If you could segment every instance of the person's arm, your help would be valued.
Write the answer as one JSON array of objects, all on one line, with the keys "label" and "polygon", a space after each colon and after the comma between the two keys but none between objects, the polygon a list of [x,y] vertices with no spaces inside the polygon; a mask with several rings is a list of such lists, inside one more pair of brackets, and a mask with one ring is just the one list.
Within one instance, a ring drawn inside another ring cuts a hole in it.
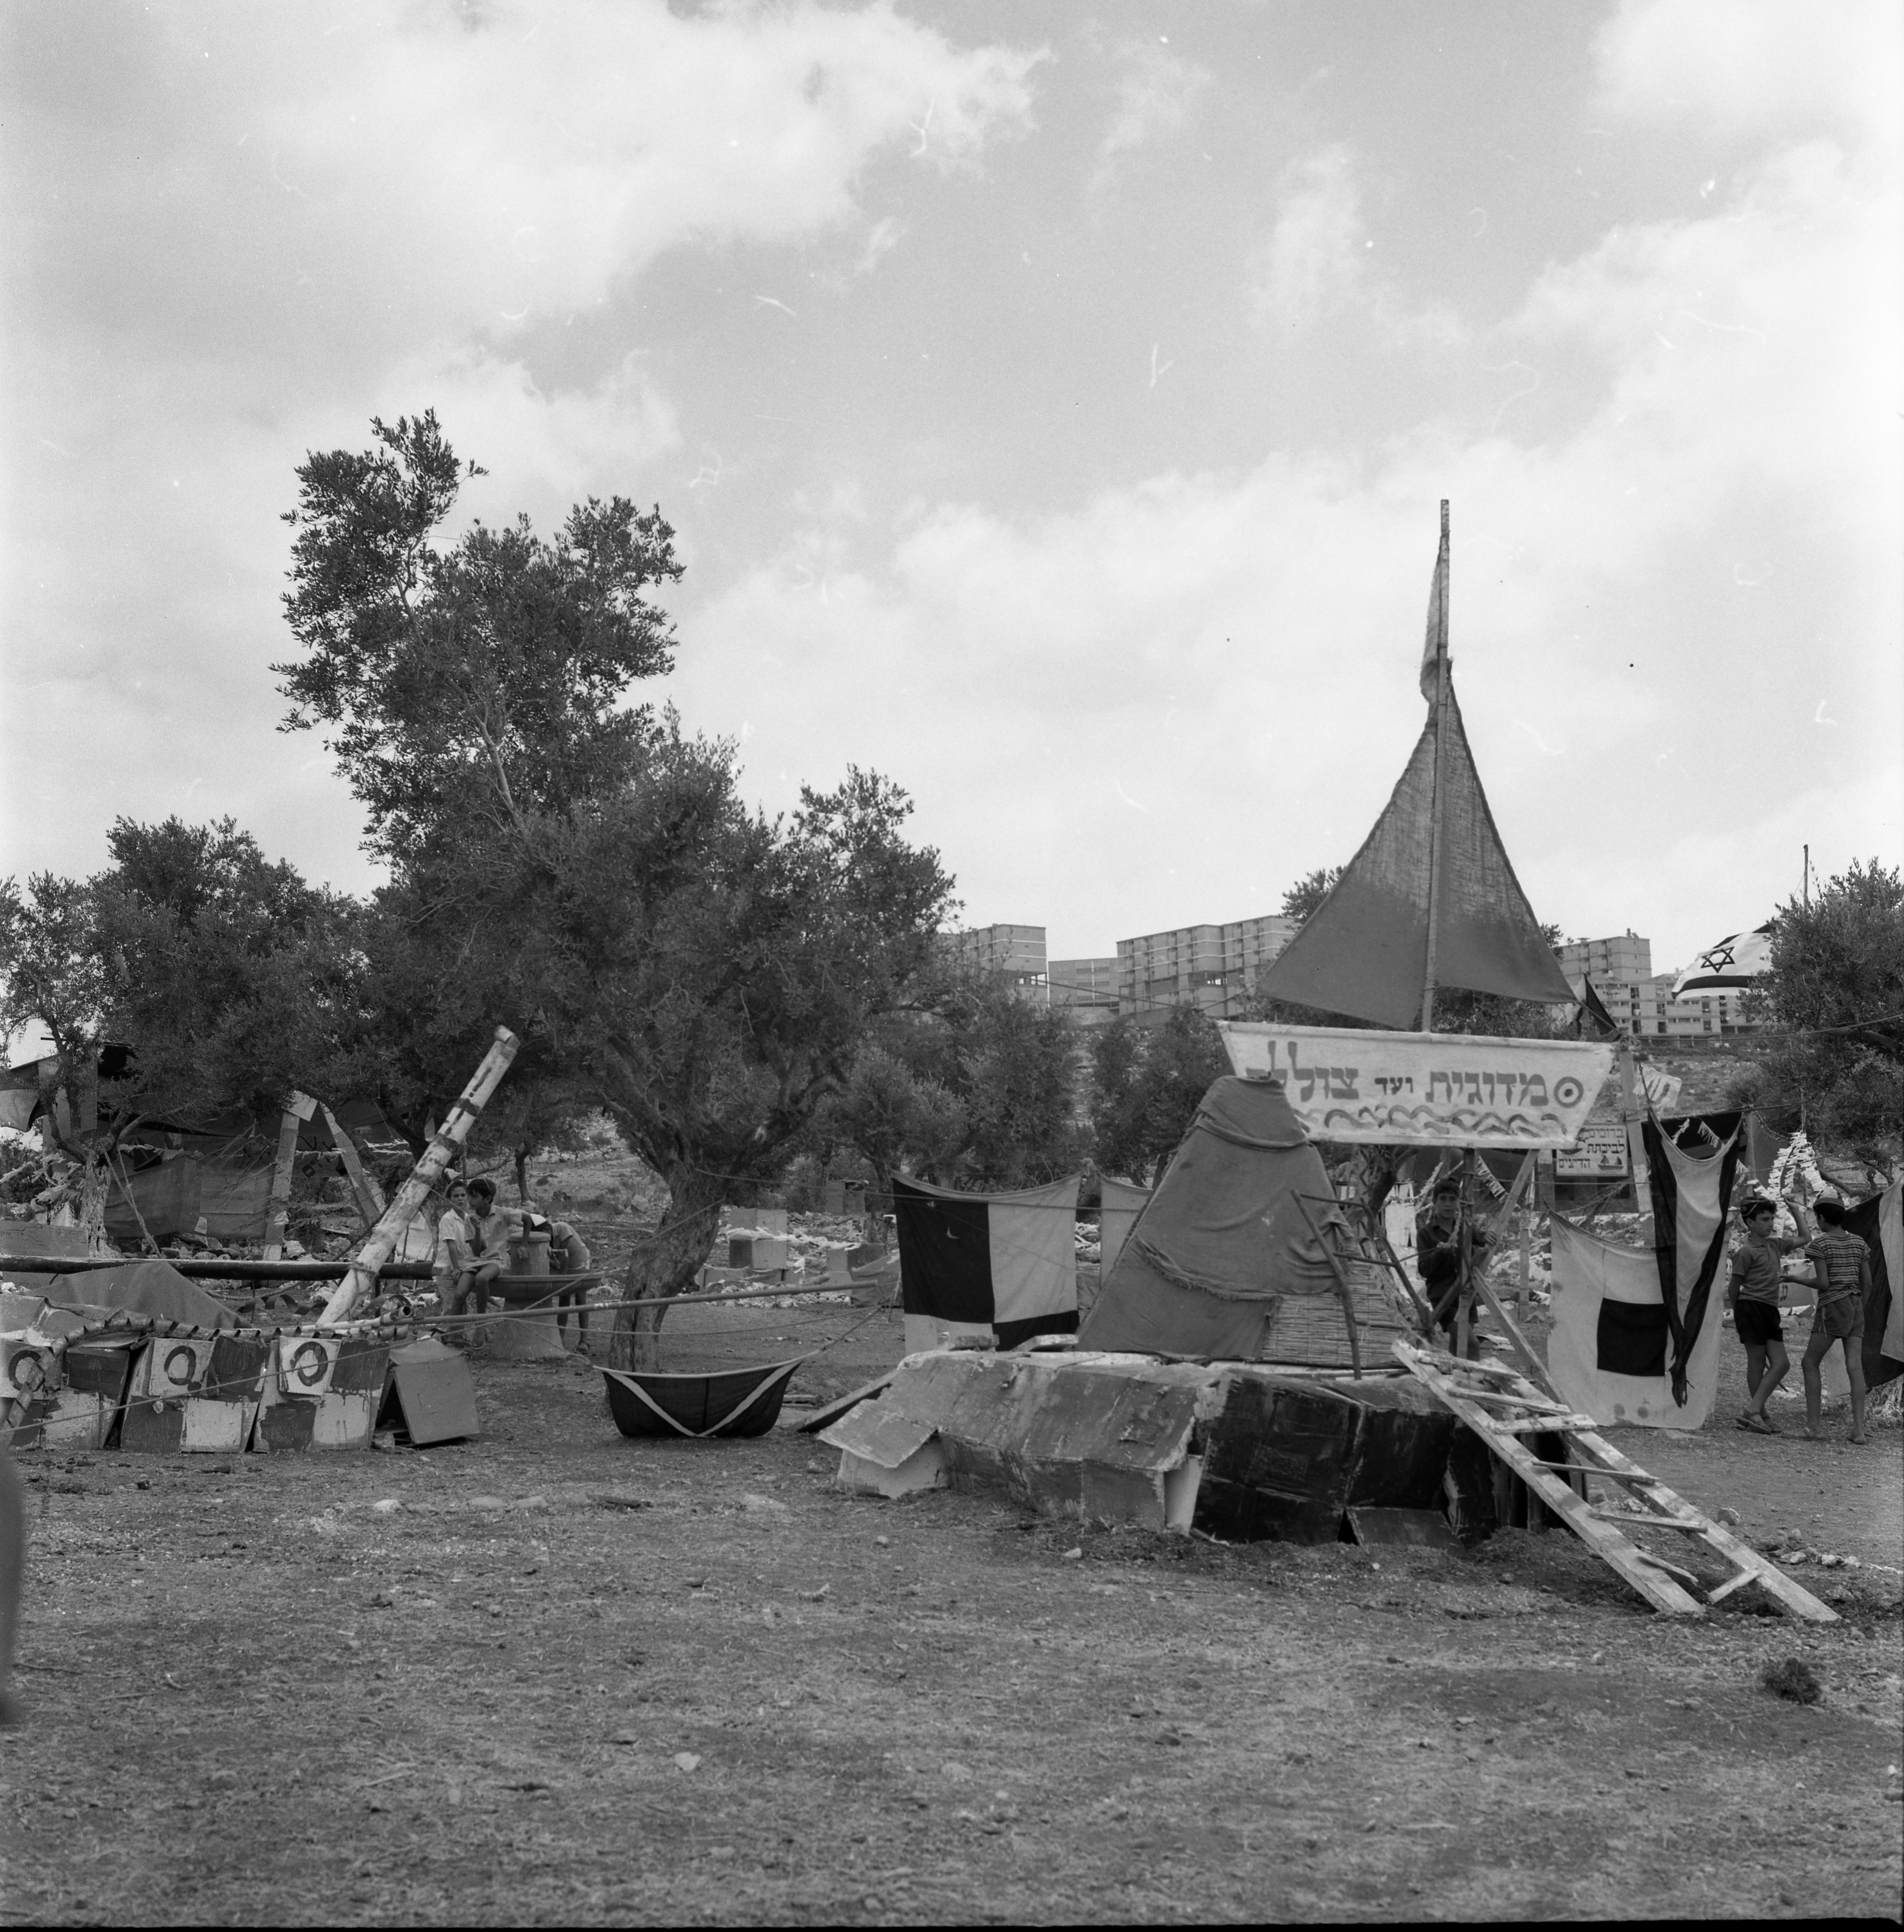
[{"label": "person's arm", "polygon": [[1726,1298],[1727,1306],[1736,1319],[1741,1282],[1748,1270],[1749,1264],[1746,1245],[1743,1242],[1732,1251]]}]

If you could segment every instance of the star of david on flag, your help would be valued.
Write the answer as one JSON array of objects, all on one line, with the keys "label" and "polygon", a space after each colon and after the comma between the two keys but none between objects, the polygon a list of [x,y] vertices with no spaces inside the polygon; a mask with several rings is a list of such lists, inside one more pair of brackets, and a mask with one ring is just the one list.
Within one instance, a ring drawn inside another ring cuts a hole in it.
[{"label": "star of david on flag", "polygon": [[1682,970],[1674,984],[1674,998],[1689,992],[1750,986],[1769,966],[1773,922],[1769,921],[1756,929],[1728,936],[1698,955],[1692,965]]}]

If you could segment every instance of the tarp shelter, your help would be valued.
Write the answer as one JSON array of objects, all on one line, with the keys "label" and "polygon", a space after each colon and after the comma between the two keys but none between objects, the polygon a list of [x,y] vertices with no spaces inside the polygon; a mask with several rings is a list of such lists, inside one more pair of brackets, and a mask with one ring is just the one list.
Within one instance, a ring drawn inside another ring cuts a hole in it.
[{"label": "tarp shelter", "polygon": [[984,1334],[1008,1349],[1038,1334],[1074,1333],[1078,1322],[1075,1230],[1080,1178],[1075,1175],[1041,1188],[993,1194],[963,1193],[896,1177],[892,1182],[908,1353],[940,1346],[944,1340],[961,1333]]},{"label": "tarp shelter", "polygon": [[145,1234],[161,1244],[198,1232],[226,1244],[260,1241],[266,1238],[272,1174],[269,1166],[242,1168],[203,1160],[191,1154],[179,1153],[140,1168],[113,1172],[105,1204],[104,1226],[107,1234],[122,1244],[137,1244]]},{"label": "tarp shelter", "polygon": [[[1323,1160],[1296,1121],[1282,1090],[1269,1082],[1225,1076],[1212,1083],[1149,1202],[1138,1217],[1080,1336],[1080,1348],[1241,1360],[1304,1360],[1348,1366],[1348,1333],[1336,1277],[1317,1228],[1341,1216]],[[1387,1360],[1383,1336],[1408,1332],[1359,1266],[1352,1270],[1364,1356]]]},{"label": "tarp shelter", "polygon": [[58,1304],[86,1310],[124,1310],[155,1318],[206,1328],[237,1327],[236,1316],[214,1296],[161,1260],[149,1258],[62,1278],[61,1286],[48,1297]]},{"label": "tarp shelter", "polygon": [[1107,1279],[1136,1221],[1151,1197],[1151,1190],[1106,1176],[1102,1180],[1100,1215],[1100,1253],[1101,1280]]}]

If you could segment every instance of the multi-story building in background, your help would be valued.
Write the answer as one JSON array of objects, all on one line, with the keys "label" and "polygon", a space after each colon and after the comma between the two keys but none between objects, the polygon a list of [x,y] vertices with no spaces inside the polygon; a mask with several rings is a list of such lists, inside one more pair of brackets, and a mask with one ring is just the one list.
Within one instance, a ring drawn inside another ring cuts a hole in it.
[{"label": "multi-story building in background", "polygon": [[1647,998],[1653,981],[1650,940],[1628,932],[1623,934],[1599,939],[1579,938],[1563,942],[1557,953],[1562,970],[1577,995],[1582,992],[1584,979],[1590,978],[1613,1019],[1629,1034],[1641,1034],[1654,1030],[1647,1022]]},{"label": "multi-story building in background", "polygon": [[970,970],[996,975],[1005,980],[1020,995],[1038,1004],[1047,1004],[1050,997],[1046,954],[1046,928],[1040,926],[996,923],[984,928],[941,936],[940,942],[947,958]]},{"label": "multi-story building in background", "polygon": [[1193,1005],[1213,1018],[1242,1018],[1260,972],[1285,947],[1297,928],[1297,922],[1282,915],[1269,915],[1219,925],[1200,925],[1118,941],[1116,992],[1121,1013],[1161,1015],[1176,1006]]},{"label": "multi-story building in background", "polygon": [[1676,1000],[1672,995],[1677,972],[1653,973],[1650,940],[1629,932],[1609,938],[1569,940],[1559,949],[1561,968],[1578,994],[1588,976],[1613,1018],[1630,1033],[1640,1037],[1697,1038],[1752,1030],[1740,1010],[1741,988],[1706,989]]},{"label": "multi-story building in background", "polygon": [[1117,1017],[1119,1010],[1117,982],[1119,962],[1115,956],[1050,961],[1047,968],[1050,1005],[1066,1010],[1077,1024],[1089,1027],[1104,1024]]},{"label": "multi-story building in background", "polygon": [[1216,1018],[1242,1017],[1260,970],[1281,951],[1296,929],[1296,922],[1280,914],[1219,924],[1203,925],[1119,940],[1115,956],[1047,961],[1045,928],[1002,924],[947,936],[942,942],[950,957],[972,970],[1000,974],[1028,997],[1065,1009],[1079,1024],[1098,1026],[1122,1015],[1160,1018],[1175,1006],[1191,1005]]}]

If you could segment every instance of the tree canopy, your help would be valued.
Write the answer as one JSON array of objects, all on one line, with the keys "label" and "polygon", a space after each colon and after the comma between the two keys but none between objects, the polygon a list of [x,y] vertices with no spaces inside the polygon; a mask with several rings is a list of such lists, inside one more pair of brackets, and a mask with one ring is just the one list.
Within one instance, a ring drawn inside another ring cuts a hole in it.
[{"label": "tree canopy", "polygon": [[1212,1082],[1231,1071],[1229,1060],[1215,1022],[1193,1007],[1173,1007],[1156,1026],[1144,1027],[1123,1016],[1098,1030],[1092,1042],[1095,1099],[1091,1120],[1097,1161],[1102,1169],[1146,1186],[1158,1175],[1188,1131],[1197,1107]]},{"label": "tree canopy", "polygon": [[288,618],[305,656],[280,668],[290,730],[323,726],[392,871],[365,934],[382,1033],[414,1089],[453,1094],[499,1020],[524,1036],[511,1082],[605,1110],[629,1145],[668,1183],[670,1214],[630,1274],[636,1292],[676,1292],[704,1259],[719,1206],[772,1183],[823,1100],[843,1086],[870,1018],[898,1005],[925,964],[951,887],[935,854],[906,842],[909,800],[878,775],[853,769],[833,790],[803,790],[796,812],[772,820],[742,802],[731,746],[684,736],[673,715],[629,704],[631,686],[671,667],[672,630],[645,592],[680,576],[666,523],[619,498],[578,507],[551,542],[527,524],[441,542],[459,481],[468,474],[431,415],[374,428],[376,449],[312,455],[302,467]]},{"label": "tree canopy", "polygon": [[1776,913],[1767,968],[1743,1002],[1746,1016],[1767,1028],[1764,1058],[1735,1084],[1734,1099],[1756,1105],[1772,1124],[1788,1132],[1802,1124],[1818,1143],[1894,1172],[1904,1162],[1904,877],[1872,859],[1833,878],[1809,902],[1791,899]]}]

